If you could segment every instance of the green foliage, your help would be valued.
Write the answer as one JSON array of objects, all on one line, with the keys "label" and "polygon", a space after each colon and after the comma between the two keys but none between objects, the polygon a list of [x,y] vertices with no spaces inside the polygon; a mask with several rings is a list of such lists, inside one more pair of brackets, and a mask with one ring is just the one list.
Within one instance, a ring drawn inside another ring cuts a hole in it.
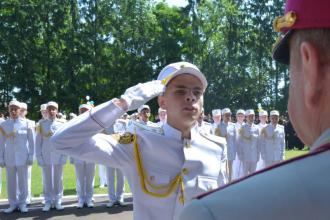
[{"label": "green foliage", "polygon": [[[207,113],[214,108],[230,107],[234,109],[241,108],[255,108],[259,102],[267,109],[277,108],[282,112],[286,112],[286,105],[288,94],[288,73],[285,67],[274,62],[271,57],[271,49],[277,35],[272,29],[272,20],[282,13],[283,1],[277,0],[244,1],[232,0],[203,1],[189,0],[186,8],[170,7],[166,3],[149,0],[98,0],[62,1],[28,0],[24,1],[9,0],[0,2],[0,109],[14,97],[29,104],[30,118],[38,118],[39,105],[50,100],[58,101],[61,111],[68,113],[77,111],[78,105],[86,101],[84,97],[89,94],[96,105],[121,94],[128,86],[156,78],[159,71],[168,63],[184,60],[192,62],[199,66],[208,78],[209,86],[205,96],[205,108]],[[156,111],[157,105],[154,100],[151,107]]]}]

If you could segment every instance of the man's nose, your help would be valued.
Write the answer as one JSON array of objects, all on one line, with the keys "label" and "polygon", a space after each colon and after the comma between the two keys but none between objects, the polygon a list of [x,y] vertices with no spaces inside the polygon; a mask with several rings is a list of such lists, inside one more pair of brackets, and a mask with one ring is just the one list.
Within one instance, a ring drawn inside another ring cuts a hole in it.
[{"label": "man's nose", "polygon": [[194,92],[191,91],[187,92],[186,98],[185,98],[187,102],[195,102],[196,100],[196,96],[192,93]]}]

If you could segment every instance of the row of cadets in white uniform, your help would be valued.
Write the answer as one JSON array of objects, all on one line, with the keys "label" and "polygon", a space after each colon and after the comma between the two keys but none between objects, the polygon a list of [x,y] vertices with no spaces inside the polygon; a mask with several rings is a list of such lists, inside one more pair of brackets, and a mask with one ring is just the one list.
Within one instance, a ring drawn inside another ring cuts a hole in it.
[{"label": "row of cadets in white uniform", "polygon": [[27,212],[28,210],[26,206],[28,195],[28,166],[32,166],[33,162],[34,148],[35,144],[34,137],[35,134],[33,124],[20,116],[21,103],[16,100],[12,100],[8,106],[10,115],[9,119],[1,123],[0,128],[0,167],[6,167],[7,181],[7,191],[9,204],[9,208],[4,210],[5,213],[10,213],[18,208],[22,212]]},{"label": "row of cadets in white uniform", "polygon": [[[236,128],[235,124],[231,122],[231,110],[228,108],[222,109],[224,110],[216,109],[212,110],[212,115],[214,122],[212,125],[212,132],[214,135],[222,137],[226,139],[227,143],[227,162],[221,165],[226,169],[227,173],[228,181],[230,182],[233,178],[233,163],[236,157]],[[221,121],[222,116],[223,120]]]},{"label": "row of cadets in white uniform", "polygon": [[63,165],[66,164],[67,156],[59,153],[54,150],[51,146],[50,139],[57,129],[58,130],[64,123],[64,121],[56,118],[58,111],[58,103],[51,101],[47,103],[48,119],[39,121],[37,129],[36,142],[36,157],[39,165],[42,169],[43,178],[43,195],[45,200],[45,204],[42,210],[45,211],[49,211],[53,206],[58,210],[62,210],[63,208],[61,204],[62,203],[63,189]]},{"label": "row of cadets in white uniform", "polygon": [[[54,148],[69,155],[122,169],[129,182],[133,196],[134,220],[165,220],[178,219],[181,211],[185,205],[189,203],[194,196],[217,187],[217,181],[220,171],[220,161],[226,159],[224,152],[225,142],[223,138],[199,132],[196,123],[203,104],[203,95],[207,85],[205,77],[196,66],[186,62],[180,62],[168,65],[160,73],[157,80],[143,83],[127,89],[120,99],[113,99],[95,107],[90,111],[70,121],[57,131],[51,139]],[[163,125],[160,134],[152,129],[137,129],[135,134],[127,133],[123,135],[106,135],[101,132],[110,126],[127,111],[133,111],[157,95],[161,107],[167,110],[167,122]]]},{"label": "row of cadets in white uniform", "polygon": [[[70,161],[70,162],[74,164],[76,175],[76,185],[77,197],[78,201],[77,208],[82,208],[86,206],[90,208],[94,207],[94,201],[93,197],[94,189],[95,165],[95,163],[88,161],[81,160],[77,158],[72,158],[71,156]],[[81,104],[79,107],[79,115],[89,111],[93,107],[89,104]]]},{"label": "row of cadets in white uniform", "polygon": [[285,139],[284,126],[278,124],[279,116],[279,112],[275,110],[270,112],[271,124],[265,124],[265,120],[263,118],[268,115],[266,111],[260,111],[261,121],[259,125],[254,125],[255,115],[254,110],[251,109],[246,111],[246,116],[247,122],[243,125],[239,131],[238,142],[238,155],[239,159],[243,162],[243,166],[244,176],[254,173],[257,169],[257,165],[260,160],[264,161],[266,167],[267,167],[273,164],[284,160],[285,146]]}]

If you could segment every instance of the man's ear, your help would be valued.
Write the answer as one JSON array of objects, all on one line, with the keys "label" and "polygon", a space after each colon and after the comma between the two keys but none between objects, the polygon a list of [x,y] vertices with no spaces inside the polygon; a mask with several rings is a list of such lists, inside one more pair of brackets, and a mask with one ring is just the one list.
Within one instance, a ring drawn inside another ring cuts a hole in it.
[{"label": "man's ear", "polygon": [[159,95],[157,99],[159,107],[163,109],[166,109],[166,104],[165,99],[163,95],[160,95],[160,97]]},{"label": "man's ear", "polygon": [[319,103],[322,92],[322,87],[323,83],[321,82],[323,77],[320,59],[320,55],[317,49],[312,43],[308,42],[303,42],[300,46],[301,59],[302,65],[302,75],[304,84],[305,102],[306,107],[310,109],[315,107]]}]

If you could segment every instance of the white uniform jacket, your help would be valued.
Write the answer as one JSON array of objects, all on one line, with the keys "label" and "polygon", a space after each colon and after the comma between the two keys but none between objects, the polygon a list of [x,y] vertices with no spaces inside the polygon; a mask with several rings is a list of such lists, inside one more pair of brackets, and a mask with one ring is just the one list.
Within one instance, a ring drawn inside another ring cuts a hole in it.
[{"label": "white uniform jacket", "polygon": [[251,124],[247,123],[243,125],[242,126],[238,133],[239,137],[238,138],[238,155],[240,160],[246,162],[256,162],[259,160],[260,152],[258,144],[259,131],[258,126],[254,124],[250,125]]},{"label": "white uniform jacket", "polygon": [[262,159],[266,161],[280,161],[284,160],[285,148],[285,136],[284,127],[285,126],[277,124],[275,128],[272,124],[269,124],[261,130],[261,135],[264,139],[264,144],[260,146]]},{"label": "white uniform jacket", "polygon": [[199,131],[203,131],[202,132],[211,134],[212,130],[212,124],[208,122],[204,121],[203,120],[200,126],[198,126]]},{"label": "white uniform jacket", "polygon": [[[126,144],[122,143],[115,138],[115,135],[107,135],[100,133],[105,128],[113,124],[117,118],[119,118],[125,112],[110,101],[100,105],[72,120],[59,129],[51,139],[54,148],[67,154],[84,160],[88,160],[108,166],[121,169],[127,178],[134,197],[133,203],[134,209],[134,220],[168,220],[177,219],[184,205],[179,201],[179,197],[182,196],[181,187],[176,187],[173,193],[166,197],[162,198],[155,197],[148,194],[143,190],[142,183],[138,174],[137,162],[134,152],[134,144],[130,142]],[[158,133],[152,130],[146,130],[140,129],[136,131],[137,142],[143,166],[146,172],[146,178],[150,183],[157,186],[167,184],[179,174],[183,178],[184,192],[184,204],[189,203],[193,197],[200,193],[213,189],[217,186],[217,180],[220,169],[220,161],[225,159],[224,151],[225,143],[220,144],[212,140],[214,136],[202,135],[197,130],[197,126],[191,130],[191,139],[182,139],[180,132],[167,124],[162,127],[163,133]],[[148,184],[147,189],[158,194],[158,191],[150,188]]]},{"label": "white uniform jacket", "polygon": [[[66,155],[63,155],[58,152],[54,151],[54,150],[51,146],[50,138],[55,132],[57,130],[62,126],[65,125],[63,121],[58,119],[52,120],[46,119],[48,120],[43,120],[39,122],[37,130],[36,141],[36,157],[40,164],[47,165],[63,165],[66,163],[67,157]],[[39,162],[42,161],[41,163]]]},{"label": "white uniform jacket", "polygon": [[35,144],[34,139],[34,129],[28,121],[19,117],[18,119],[9,119],[0,124],[0,160],[4,161],[7,167],[14,166],[22,166],[27,165],[27,160],[33,160],[34,148]]}]

